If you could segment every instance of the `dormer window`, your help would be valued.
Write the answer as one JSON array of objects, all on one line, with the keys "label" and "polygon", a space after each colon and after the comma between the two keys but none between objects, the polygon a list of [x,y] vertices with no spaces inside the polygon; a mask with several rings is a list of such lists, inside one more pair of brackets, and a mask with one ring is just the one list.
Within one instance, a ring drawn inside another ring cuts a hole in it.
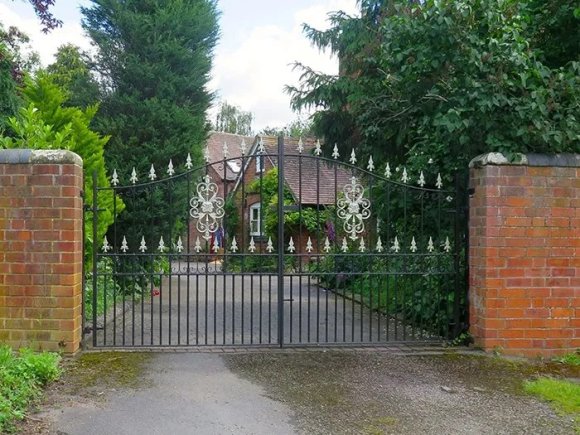
[{"label": "dormer window", "polygon": [[258,174],[263,172],[264,168],[264,156],[262,155],[256,155],[255,159],[256,163],[256,173]]}]

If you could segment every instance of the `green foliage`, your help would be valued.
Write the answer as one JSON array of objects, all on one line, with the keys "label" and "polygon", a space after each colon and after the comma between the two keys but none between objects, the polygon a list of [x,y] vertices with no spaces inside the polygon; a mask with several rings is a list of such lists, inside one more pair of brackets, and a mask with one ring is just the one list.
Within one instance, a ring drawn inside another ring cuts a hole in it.
[{"label": "green foliage", "polygon": [[[23,91],[27,107],[21,109],[19,117],[10,119],[9,124],[14,133],[14,137],[0,137],[0,148],[59,149],[65,149],[75,152],[83,159],[85,203],[92,207],[93,171],[97,173],[98,186],[108,186],[109,182],[106,174],[103,154],[108,138],[100,136],[89,127],[97,109],[96,107],[89,107],[84,110],[74,107],[64,107],[65,99],[64,93],[53,83],[50,77],[44,74],[40,74],[33,80],[28,81]],[[98,193],[98,207],[103,210],[99,212],[97,241],[100,243],[113,220],[114,198],[112,191],[103,190]],[[89,216],[85,224],[87,239],[85,255],[90,258],[93,244],[91,226],[93,221]],[[116,213],[122,212],[124,206],[121,200],[116,199]]]},{"label": "green foliage", "polygon": [[33,400],[39,397],[42,387],[59,378],[61,371],[59,367],[60,355],[53,353],[35,353],[28,349],[23,349],[16,356],[8,346],[0,346],[0,432],[6,432],[12,430],[14,421],[24,418],[28,404]]},{"label": "green foliage", "polygon": [[527,2],[492,0],[443,0],[410,4],[405,1],[364,2],[362,18],[349,17],[341,12],[331,16],[333,26],[322,33],[306,26],[307,35],[318,47],[330,49],[341,58],[341,76],[321,75],[303,65],[296,65],[302,72],[301,87],[288,87],[294,108],[316,107],[321,109],[315,116],[315,125],[329,143],[337,142],[348,150],[353,146],[373,155],[377,160],[420,166],[430,157],[448,179],[456,168],[464,168],[472,157],[484,152],[498,151],[510,154],[516,152],[577,152],[580,139],[580,123],[577,118],[580,92],[580,63],[569,61],[564,68],[552,69],[543,63],[527,39],[527,30],[531,15]]},{"label": "green foliage", "polygon": [[525,382],[524,389],[529,393],[534,394],[554,405],[555,409],[571,414],[580,415],[580,385],[576,383],[569,381],[542,377],[536,380]]},{"label": "green foliage", "polygon": [[252,123],[253,117],[252,113],[241,110],[238,106],[231,105],[225,101],[220,104],[214,127],[215,131],[223,132],[248,136],[252,134]]},{"label": "green foliage", "polygon": [[314,137],[315,133],[313,129],[313,124],[311,119],[304,119],[300,117],[282,127],[266,127],[260,131],[259,135],[270,136],[281,136],[297,138]]},{"label": "green foliage", "polygon": [[578,350],[578,351],[574,353],[570,353],[559,357],[554,358],[554,361],[558,362],[562,364],[573,366],[580,366],[580,350]]},{"label": "green foliage", "polygon": [[[216,2],[212,0],[131,0],[120,2],[116,0],[93,0],[88,7],[82,7],[83,26],[98,50],[95,59],[95,68],[103,91],[100,109],[94,124],[98,131],[112,136],[104,155],[110,174],[115,168],[119,173],[122,184],[127,184],[133,166],[142,181],[153,163],[159,173],[166,168],[170,159],[176,167],[183,167],[189,152],[198,163],[207,134],[206,112],[214,96],[207,91],[213,51],[218,35]],[[134,195],[117,222],[117,234],[126,234],[130,245],[138,244],[141,236],[159,238],[159,232],[169,239],[180,221],[185,219],[187,202],[184,185],[163,184],[155,189]],[[168,210],[168,200],[170,195],[177,199]]]}]

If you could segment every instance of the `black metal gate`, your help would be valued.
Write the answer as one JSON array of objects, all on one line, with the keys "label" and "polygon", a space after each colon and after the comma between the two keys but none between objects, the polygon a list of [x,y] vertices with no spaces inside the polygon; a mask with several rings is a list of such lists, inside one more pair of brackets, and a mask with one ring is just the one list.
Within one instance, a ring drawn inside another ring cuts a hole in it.
[{"label": "black metal gate", "polygon": [[[183,171],[171,161],[161,177],[152,165],[146,182],[139,182],[135,168],[125,181],[114,170],[109,187],[98,187],[96,174],[93,178],[92,206],[86,212],[93,225],[88,238],[95,241],[85,288],[85,341],[95,347],[118,347],[363,345],[399,342],[429,342],[455,338],[466,327],[467,203],[463,179],[458,178],[450,189],[431,166],[415,173],[403,167],[380,166],[380,172],[372,157],[359,166],[354,149],[347,164],[342,162],[335,146],[330,157],[323,157],[320,142],[260,137],[248,148],[244,142],[236,150],[224,144],[222,159],[212,159],[212,151],[206,148],[204,165],[194,169],[189,156],[181,164]],[[105,235],[100,225],[114,217]]]}]

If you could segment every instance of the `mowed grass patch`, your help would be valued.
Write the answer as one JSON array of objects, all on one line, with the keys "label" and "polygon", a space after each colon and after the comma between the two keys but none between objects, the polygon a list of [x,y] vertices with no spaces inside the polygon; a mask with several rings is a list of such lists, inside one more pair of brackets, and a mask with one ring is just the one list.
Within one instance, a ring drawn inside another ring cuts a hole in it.
[{"label": "mowed grass patch", "polygon": [[571,414],[580,414],[580,384],[565,380],[543,377],[536,380],[528,381],[524,382],[524,388],[528,393],[532,393],[549,402],[558,410]]}]

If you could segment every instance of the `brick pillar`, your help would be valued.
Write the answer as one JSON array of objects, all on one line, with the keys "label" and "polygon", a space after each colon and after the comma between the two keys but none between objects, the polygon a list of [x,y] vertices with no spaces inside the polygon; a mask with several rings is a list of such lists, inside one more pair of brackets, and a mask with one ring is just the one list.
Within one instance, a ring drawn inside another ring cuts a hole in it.
[{"label": "brick pillar", "polygon": [[519,155],[516,162],[509,162],[502,154],[492,153],[475,158],[470,165],[470,184],[475,190],[470,202],[470,290],[470,331],[477,345],[488,351],[496,349],[506,354],[526,356],[550,356],[574,351],[580,347],[580,155],[571,154],[554,156],[534,155]]},{"label": "brick pillar", "polygon": [[16,348],[24,346],[45,350],[62,350],[68,353],[74,353],[79,349],[82,323],[82,224],[82,203],[81,193],[83,184],[82,161],[79,156],[69,151],[0,150],[0,343],[6,343]]}]

